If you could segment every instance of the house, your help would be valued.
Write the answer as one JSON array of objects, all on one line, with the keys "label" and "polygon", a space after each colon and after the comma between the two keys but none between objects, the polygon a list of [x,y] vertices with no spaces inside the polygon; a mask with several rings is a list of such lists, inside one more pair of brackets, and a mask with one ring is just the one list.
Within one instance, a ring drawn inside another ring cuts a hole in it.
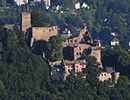
[{"label": "house", "polygon": [[80,2],[76,2],[78,3],[75,3],[75,9],[80,9]]},{"label": "house", "polygon": [[43,0],[45,3],[46,9],[49,9],[51,5],[51,0]]},{"label": "house", "polygon": [[111,41],[111,46],[119,45],[119,39],[115,38],[114,37]]},{"label": "house", "polygon": [[89,9],[90,8],[87,3],[83,3],[82,8],[88,8]]},{"label": "house", "polygon": [[24,5],[22,4],[27,4],[28,2],[28,0],[14,0],[15,3],[19,6]]},{"label": "house", "polygon": [[113,37],[117,36],[117,33],[113,32],[111,32],[111,34]]}]

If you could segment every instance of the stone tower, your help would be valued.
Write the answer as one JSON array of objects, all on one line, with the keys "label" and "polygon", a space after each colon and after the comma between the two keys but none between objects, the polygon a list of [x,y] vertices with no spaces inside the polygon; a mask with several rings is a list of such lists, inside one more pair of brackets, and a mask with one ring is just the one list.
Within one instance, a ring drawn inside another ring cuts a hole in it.
[{"label": "stone tower", "polygon": [[20,17],[21,22],[20,25],[20,29],[22,32],[26,32],[31,26],[31,13],[26,12],[22,12],[20,16],[21,18]]}]

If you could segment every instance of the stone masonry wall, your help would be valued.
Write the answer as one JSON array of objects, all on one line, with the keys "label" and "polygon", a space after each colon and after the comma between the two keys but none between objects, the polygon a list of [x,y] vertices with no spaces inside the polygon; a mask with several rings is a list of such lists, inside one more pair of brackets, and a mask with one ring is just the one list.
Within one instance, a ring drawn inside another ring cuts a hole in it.
[{"label": "stone masonry wall", "polygon": [[32,36],[30,46],[33,46],[33,43],[36,41],[41,40],[48,41],[50,37],[54,36],[58,34],[58,27],[56,26],[53,26],[49,27],[32,27],[31,32],[32,32]]},{"label": "stone masonry wall", "polygon": [[20,29],[22,32],[26,32],[31,26],[31,13],[23,12],[22,12],[20,16],[21,18],[21,20],[20,25],[21,23],[20,28]]}]

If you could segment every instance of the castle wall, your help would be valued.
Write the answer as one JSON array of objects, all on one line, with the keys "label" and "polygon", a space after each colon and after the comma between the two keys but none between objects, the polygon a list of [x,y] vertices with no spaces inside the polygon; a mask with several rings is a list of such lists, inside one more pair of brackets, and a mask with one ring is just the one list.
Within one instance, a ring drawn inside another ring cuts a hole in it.
[{"label": "castle wall", "polygon": [[102,67],[101,58],[101,49],[98,47],[92,47],[92,50],[90,55],[96,57],[97,61],[100,65],[99,67]]},{"label": "castle wall", "polygon": [[103,72],[99,75],[98,79],[99,77],[99,81],[111,80],[112,78],[112,77],[111,73]]},{"label": "castle wall", "polygon": [[63,48],[63,53],[64,59],[69,60],[76,60],[81,59],[86,55],[87,51],[90,46],[86,44],[78,44],[78,45],[73,47],[69,46]]},{"label": "castle wall", "polygon": [[20,29],[22,32],[26,32],[31,26],[31,13],[23,12],[20,14],[21,20],[20,25]]},{"label": "castle wall", "polygon": [[120,75],[120,73],[119,72],[115,72],[113,73],[112,74],[113,80],[116,84],[118,79],[119,79]]},{"label": "castle wall", "polygon": [[75,60],[79,59],[85,55],[86,55],[86,51],[90,46],[86,44],[78,44],[78,45],[74,47],[74,58],[73,56],[74,60]]},{"label": "castle wall", "polygon": [[53,26],[49,27],[32,27],[31,32],[32,32],[32,36],[30,46],[32,46],[34,42],[40,40],[49,41],[49,38],[58,34],[58,27],[56,26]]},{"label": "castle wall", "polygon": [[86,32],[88,32],[86,28],[85,28],[83,29],[79,32],[79,33],[77,37],[73,37],[69,39],[66,40],[63,44],[64,47],[69,46],[73,46],[78,45],[81,41],[85,40],[83,39],[86,34]]}]

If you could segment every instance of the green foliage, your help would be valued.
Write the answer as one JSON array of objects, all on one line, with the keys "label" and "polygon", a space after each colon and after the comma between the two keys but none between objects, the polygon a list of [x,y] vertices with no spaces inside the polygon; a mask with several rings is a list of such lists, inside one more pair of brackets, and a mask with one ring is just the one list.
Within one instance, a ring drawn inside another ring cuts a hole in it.
[{"label": "green foliage", "polygon": [[6,4],[6,0],[0,0],[0,6],[5,6]]},{"label": "green foliage", "polygon": [[[107,82],[98,82],[97,77],[96,77],[98,73],[96,59],[93,57],[86,57],[88,67],[84,71],[84,73],[78,73],[78,76],[76,78],[73,74],[64,81],[62,82],[54,82],[50,81],[50,70],[46,62],[39,56],[33,54],[26,44],[25,39],[23,34],[18,32],[16,34],[3,28],[3,24],[0,23],[0,99],[3,100],[87,100],[130,100],[130,88],[128,78],[124,77],[120,78],[115,86],[111,87],[109,85]],[[118,36],[121,41],[121,45],[127,45],[126,42],[128,42],[130,38],[129,33],[129,24],[130,26],[129,18],[130,0],[85,0],[79,0],[82,2],[87,2],[90,6],[90,10],[83,9],[76,11],[76,15],[68,12],[62,14],[60,13],[44,12],[41,6],[30,7],[32,10],[37,9],[41,12],[34,12],[33,18],[32,22],[34,26],[43,26],[47,23],[54,25],[58,25],[62,30],[66,27],[73,32],[75,32],[74,28],[78,26],[82,27],[82,23],[87,23],[89,30],[93,32],[93,36],[99,36],[102,41],[104,45],[108,45],[111,38],[110,33],[114,31],[118,33]],[[130,53],[118,47],[114,47],[113,49],[108,49],[103,52],[103,57],[102,61],[105,66],[115,66],[116,70],[121,72],[121,75],[125,75],[130,77],[130,67],[129,69],[130,63]],[[45,48],[40,48],[41,52],[45,50],[50,52],[50,56],[49,54],[48,57],[50,61],[54,61],[62,59],[62,51],[61,40],[58,36],[50,38],[50,39],[48,44],[40,41],[40,44]],[[25,6],[19,7],[20,8],[15,7],[11,7],[1,15],[2,21],[9,23],[14,23],[18,22],[19,14],[20,11],[26,11]],[[56,0],[58,1],[52,0],[53,3],[59,4],[64,4],[65,8],[74,9],[73,1],[67,0]],[[87,74],[87,78],[85,79],[82,78],[84,74]],[[107,17],[107,21],[103,21],[106,19]]]},{"label": "green foliage", "polygon": [[46,25],[45,24],[43,21],[44,18],[42,13],[39,12],[35,10],[35,12],[34,10],[31,14],[31,20],[32,26],[38,27],[42,27]]},{"label": "green foliage", "polygon": [[[25,99],[26,97],[26,95],[30,95],[28,98],[28,99],[32,100],[33,96],[30,96],[38,93],[34,93],[41,90],[41,91],[45,91],[45,92],[41,92],[41,95],[47,94],[46,95],[46,96],[50,94],[46,92],[47,87],[46,88],[46,84],[50,82],[49,72],[49,68],[47,64],[41,57],[34,55],[31,51],[24,43],[17,41],[16,34],[13,33],[2,28],[2,30],[0,30],[0,37],[1,49],[0,53],[1,57],[0,62],[0,91],[4,89],[6,90],[4,92],[0,92],[0,98],[4,98],[1,100],[8,99],[13,100],[21,97],[21,99],[23,94],[25,94]],[[33,93],[31,95],[30,93],[29,91],[33,91]],[[38,97],[34,96],[34,97],[38,98],[42,98],[42,96]],[[6,96],[8,94],[11,96]],[[51,98],[51,96],[48,97]],[[45,97],[43,98],[48,98],[46,97]],[[38,92],[39,93],[40,95],[40,92]]]},{"label": "green foliage", "polygon": [[[1,27],[0,34],[0,38],[1,48],[0,52],[1,56],[0,63],[0,99],[3,100],[22,100],[20,99],[27,100],[79,100],[85,100],[87,97],[87,100],[105,100],[117,100],[128,100],[130,99],[130,95],[129,94],[130,90],[128,78],[122,77],[118,80],[118,83],[114,86],[116,87],[110,87],[106,82],[102,83],[103,82],[98,82],[97,75],[98,73],[96,59],[93,57],[88,56],[86,59],[88,62],[87,66],[88,66],[84,71],[84,73],[78,73],[76,78],[73,73],[72,73],[69,78],[68,76],[66,81],[58,82],[50,81],[49,70],[49,68],[45,61],[39,56],[33,54],[26,44],[24,43],[24,39],[15,38],[18,36],[12,32],[8,31]],[[53,57],[57,54],[56,49],[57,51],[62,48],[60,42],[61,44],[61,40],[62,39],[57,36],[50,38],[49,45],[50,49],[48,50],[52,50],[55,54]],[[84,80],[83,76],[85,75],[87,74],[86,78]],[[116,48],[116,52],[118,51],[123,52],[122,50],[117,50]]]},{"label": "green foliage", "polygon": [[5,87],[1,81],[0,82],[0,91],[4,89],[5,89]]},{"label": "green foliage", "polygon": [[119,79],[117,85],[116,83],[116,87],[121,88],[128,88],[129,84],[129,80],[128,77],[124,76],[121,76]]},{"label": "green foliage", "polygon": [[102,55],[103,57],[102,56],[104,66],[111,66],[115,67],[116,71],[122,72],[120,73],[123,75],[129,76],[130,71],[129,73],[129,71],[130,67],[129,69],[130,64],[129,60],[130,62],[130,56],[128,52],[128,51],[123,50],[121,47],[115,47],[112,49],[106,49],[105,52],[104,50]]},{"label": "green foliage", "polygon": [[50,53],[49,60],[52,61],[62,60],[63,59],[62,50],[62,39],[58,36],[54,36],[49,39],[48,48]]}]

